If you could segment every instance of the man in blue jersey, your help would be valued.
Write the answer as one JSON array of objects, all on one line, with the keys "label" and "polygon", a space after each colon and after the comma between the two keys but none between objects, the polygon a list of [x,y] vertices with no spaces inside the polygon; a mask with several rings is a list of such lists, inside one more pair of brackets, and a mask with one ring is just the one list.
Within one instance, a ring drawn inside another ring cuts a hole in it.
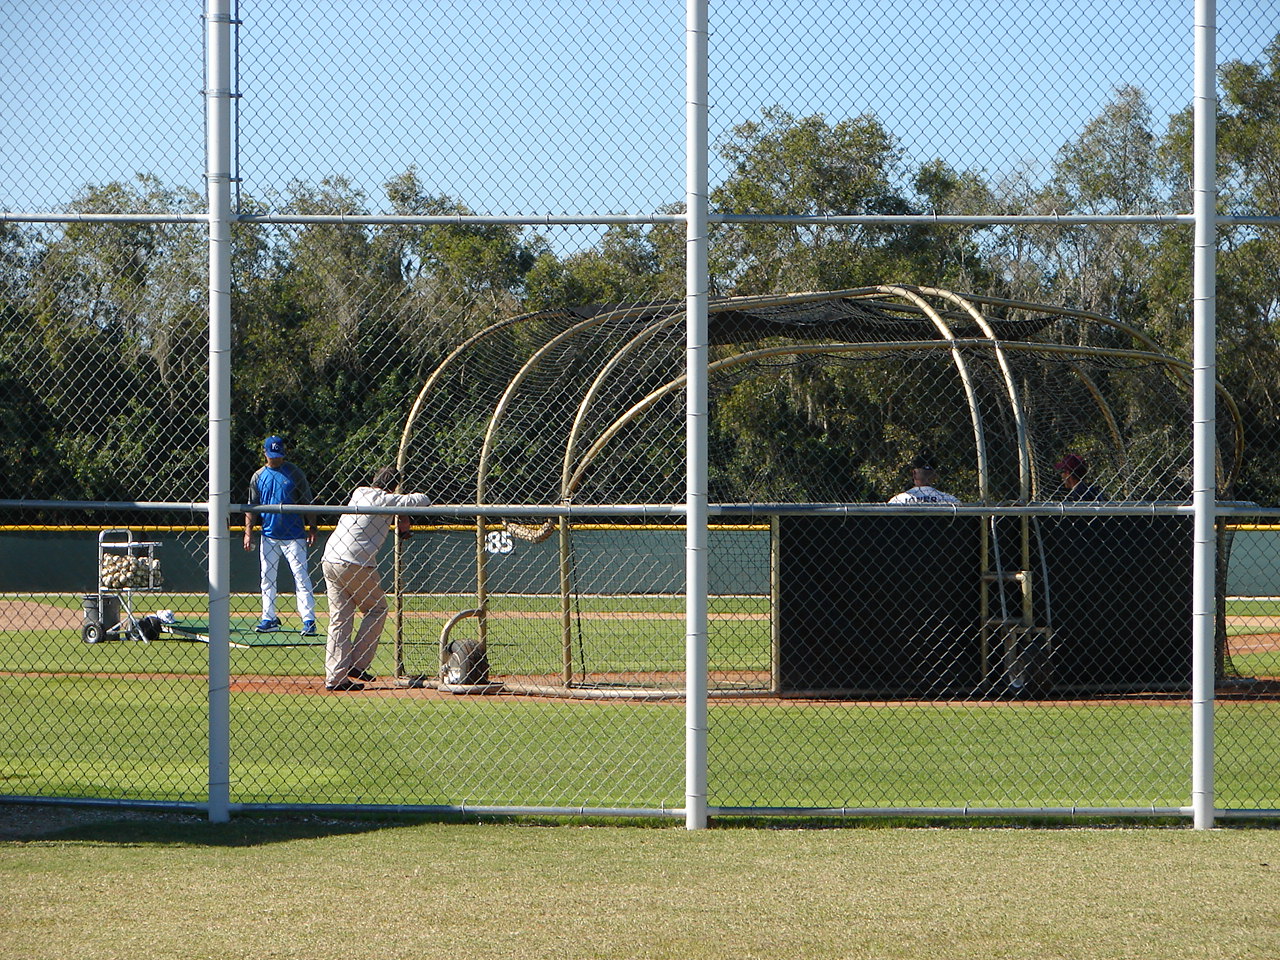
[{"label": "man in blue jersey", "polygon": [[[282,557],[288,562],[295,583],[297,608],[303,637],[317,635],[313,585],[307,566],[307,548],[314,544],[318,518],[313,514],[304,514],[294,513],[263,512],[260,516],[262,528],[260,551],[261,620],[254,629],[260,633],[277,632],[281,626],[276,607],[277,595],[276,582],[279,562]],[[312,491],[302,470],[286,459],[286,444],[280,436],[270,436],[264,443],[265,465],[257,470],[250,481],[248,502],[249,506],[307,504],[312,501]],[[243,546],[246,551],[252,550],[252,530],[258,514],[251,511],[245,513]]]}]

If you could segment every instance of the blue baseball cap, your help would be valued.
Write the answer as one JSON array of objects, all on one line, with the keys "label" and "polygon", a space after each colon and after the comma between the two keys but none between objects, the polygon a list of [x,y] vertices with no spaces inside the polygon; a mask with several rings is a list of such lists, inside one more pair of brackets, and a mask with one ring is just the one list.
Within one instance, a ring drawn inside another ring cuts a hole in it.
[{"label": "blue baseball cap", "polygon": [[264,443],[264,453],[269,458],[285,458],[285,442],[282,437],[273,435],[267,438]]}]

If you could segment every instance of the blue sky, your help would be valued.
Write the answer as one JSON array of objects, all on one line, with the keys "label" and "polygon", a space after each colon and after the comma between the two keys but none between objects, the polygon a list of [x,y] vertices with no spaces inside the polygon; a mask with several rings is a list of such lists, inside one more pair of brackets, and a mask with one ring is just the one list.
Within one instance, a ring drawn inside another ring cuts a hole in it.
[{"label": "blue sky", "polygon": [[[244,191],[269,203],[293,182],[347,175],[379,202],[382,182],[413,165],[430,191],[449,194],[485,214],[645,214],[683,197],[684,7],[682,0],[593,0],[581,3],[384,0],[367,6],[334,0],[240,0],[240,163]],[[876,0],[855,3],[713,0],[711,8],[711,117],[713,138],[774,103],[799,114],[823,113],[832,120],[873,111],[915,161],[936,157],[995,176],[1020,167],[1042,175],[1058,149],[1104,106],[1118,84],[1135,84],[1148,94],[1157,126],[1192,99],[1192,3],[1131,0],[1037,2]],[[198,2],[9,0],[0,17],[0,209],[55,209],[85,184],[153,172],[167,184],[203,189],[202,6]],[[1273,0],[1219,4],[1219,57],[1255,59],[1280,28],[1280,6]]]}]

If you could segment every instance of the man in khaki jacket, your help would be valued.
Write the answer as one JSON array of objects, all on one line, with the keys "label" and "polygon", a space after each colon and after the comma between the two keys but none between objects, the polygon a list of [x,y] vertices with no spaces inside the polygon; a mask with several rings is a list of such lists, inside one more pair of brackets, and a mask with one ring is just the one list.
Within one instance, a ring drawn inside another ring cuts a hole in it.
[{"label": "man in khaki jacket", "polygon": [[[325,689],[332,691],[354,691],[363,689],[364,683],[376,679],[369,671],[389,611],[377,566],[377,556],[395,520],[393,514],[343,514],[323,553],[323,570],[326,583],[330,618],[325,663]],[[397,494],[401,476],[394,467],[384,467],[376,473],[368,484],[356,488],[348,503],[352,507],[426,506],[431,502],[427,494]],[[352,633],[356,611],[363,615],[353,641]]]}]

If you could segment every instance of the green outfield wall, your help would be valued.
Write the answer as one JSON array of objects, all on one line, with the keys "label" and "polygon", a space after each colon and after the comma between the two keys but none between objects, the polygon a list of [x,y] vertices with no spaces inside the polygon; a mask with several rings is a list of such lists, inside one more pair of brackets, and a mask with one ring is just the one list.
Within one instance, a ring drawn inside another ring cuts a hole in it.
[{"label": "green outfield wall", "polygon": [[[684,533],[678,528],[599,528],[576,530],[573,537],[574,568],[579,593],[681,593],[684,573]],[[97,531],[81,529],[70,532],[50,530],[8,530],[0,533],[0,592],[93,592],[96,588]],[[559,590],[556,537],[532,544],[496,530],[486,538],[490,588],[494,592],[555,593]],[[768,594],[769,534],[764,528],[732,530],[712,530],[709,535],[713,594]],[[468,592],[474,589],[476,548],[474,530],[453,527],[416,530],[407,544],[407,568],[430,572],[434,592]],[[1280,596],[1280,528],[1234,530],[1231,538],[1228,593],[1235,596]],[[150,531],[138,537],[159,542],[155,555],[161,562],[167,590],[204,593],[207,581],[205,545],[202,531]],[[253,593],[258,590],[257,552],[243,552],[235,535],[231,572],[233,592]],[[315,577],[319,578],[320,557],[328,532],[322,532],[310,556]],[[382,554],[383,569],[390,574],[390,545]],[[282,564],[280,587],[288,591],[288,573]],[[405,584],[410,592],[428,589],[421,584]]]},{"label": "green outfield wall", "polygon": [[[683,592],[685,535],[680,528],[602,527],[575,530],[572,539],[573,570],[578,593],[670,594]],[[7,530],[0,533],[0,593],[87,593],[96,591],[97,530]],[[439,529],[416,529],[406,544],[405,569],[417,571],[424,583],[406,582],[407,592],[471,592],[475,584],[476,540],[474,529],[454,527]],[[496,530],[485,537],[490,592],[559,593],[559,565],[556,536],[535,544]],[[758,528],[710,531],[711,592],[721,595],[769,593],[769,535],[767,529]],[[158,542],[153,554],[161,563],[166,591],[200,593],[207,590],[207,555],[203,530],[154,530],[136,532],[135,539]],[[231,590],[237,593],[258,592],[258,552],[242,550],[239,533],[232,533]],[[319,588],[320,558],[329,533],[323,530],[310,554],[311,567]],[[389,585],[392,549],[388,543],[380,560]],[[282,590],[290,591],[289,572],[282,563],[278,581]]]}]

